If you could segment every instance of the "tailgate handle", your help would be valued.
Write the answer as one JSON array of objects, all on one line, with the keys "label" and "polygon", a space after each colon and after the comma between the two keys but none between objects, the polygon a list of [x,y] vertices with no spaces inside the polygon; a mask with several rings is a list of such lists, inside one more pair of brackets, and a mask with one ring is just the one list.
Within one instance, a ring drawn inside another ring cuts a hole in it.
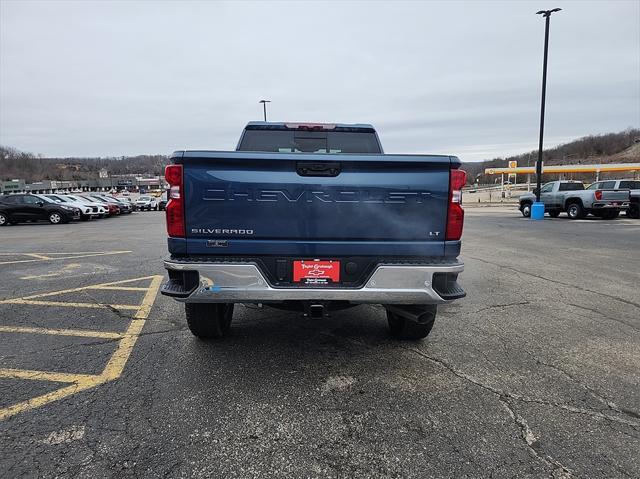
[{"label": "tailgate handle", "polygon": [[296,168],[298,175],[306,177],[335,177],[339,175],[341,171],[340,163],[336,162],[296,162]]}]

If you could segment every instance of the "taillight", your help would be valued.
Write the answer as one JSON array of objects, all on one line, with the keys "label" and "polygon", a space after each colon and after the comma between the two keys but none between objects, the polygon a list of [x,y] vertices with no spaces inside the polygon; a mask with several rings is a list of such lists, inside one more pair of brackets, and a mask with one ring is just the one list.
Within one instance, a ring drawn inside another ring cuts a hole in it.
[{"label": "taillight", "polygon": [[166,212],[166,216],[167,232],[170,237],[185,237],[185,223],[183,197],[183,170],[182,165],[176,164],[166,166],[165,173],[165,178],[170,187],[168,197],[168,201],[165,208]]},{"label": "taillight", "polygon": [[594,194],[596,200],[600,201],[602,198],[602,191],[600,190],[596,190]]},{"label": "taillight", "polygon": [[446,231],[445,240],[459,240],[462,235],[464,219],[464,211],[462,207],[462,189],[466,182],[466,174],[465,170],[455,169],[450,172],[449,196]]}]

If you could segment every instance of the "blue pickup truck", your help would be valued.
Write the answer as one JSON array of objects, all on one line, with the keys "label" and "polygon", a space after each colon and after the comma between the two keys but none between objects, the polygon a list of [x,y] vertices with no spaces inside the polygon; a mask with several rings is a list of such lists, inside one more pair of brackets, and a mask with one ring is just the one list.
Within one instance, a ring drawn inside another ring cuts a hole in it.
[{"label": "blue pickup truck", "polygon": [[467,180],[458,157],[439,155],[402,155],[384,154],[376,132],[371,125],[252,122],[245,127],[235,151],[176,151],[164,173],[170,188],[166,211],[169,257],[163,262],[169,278],[160,292],[184,303],[188,327],[199,338],[221,338],[229,331],[235,303],[257,304],[300,312],[311,318],[323,318],[331,311],[366,303],[384,305],[391,334],[397,338],[416,339],[427,337],[433,326],[438,305],[466,296],[457,279],[464,266],[459,260],[464,214],[461,205],[461,190]]}]

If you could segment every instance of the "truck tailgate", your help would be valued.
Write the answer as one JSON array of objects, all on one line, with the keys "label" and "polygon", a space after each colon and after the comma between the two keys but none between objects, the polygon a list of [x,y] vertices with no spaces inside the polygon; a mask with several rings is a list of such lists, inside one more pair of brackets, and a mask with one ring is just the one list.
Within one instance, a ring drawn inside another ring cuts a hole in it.
[{"label": "truck tailgate", "polygon": [[630,190],[600,190],[602,195],[598,201],[611,202],[618,202],[620,203],[629,202],[630,198]]},{"label": "truck tailgate", "polygon": [[183,164],[186,235],[186,254],[379,254],[439,256],[443,254],[449,190],[449,176],[452,162],[459,164],[458,158],[445,156],[399,155],[348,155],[229,152],[185,152],[174,162]]}]

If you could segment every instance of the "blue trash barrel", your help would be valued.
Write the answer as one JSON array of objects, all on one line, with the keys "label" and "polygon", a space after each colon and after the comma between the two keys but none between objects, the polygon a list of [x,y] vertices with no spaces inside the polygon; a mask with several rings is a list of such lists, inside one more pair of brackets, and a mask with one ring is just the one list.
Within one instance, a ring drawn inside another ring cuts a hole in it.
[{"label": "blue trash barrel", "polygon": [[540,202],[535,202],[532,204],[531,211],[531,219],[536,220],[540,220],[544,219],[544,214],[545,210],[544,207],[544,203]]}]

